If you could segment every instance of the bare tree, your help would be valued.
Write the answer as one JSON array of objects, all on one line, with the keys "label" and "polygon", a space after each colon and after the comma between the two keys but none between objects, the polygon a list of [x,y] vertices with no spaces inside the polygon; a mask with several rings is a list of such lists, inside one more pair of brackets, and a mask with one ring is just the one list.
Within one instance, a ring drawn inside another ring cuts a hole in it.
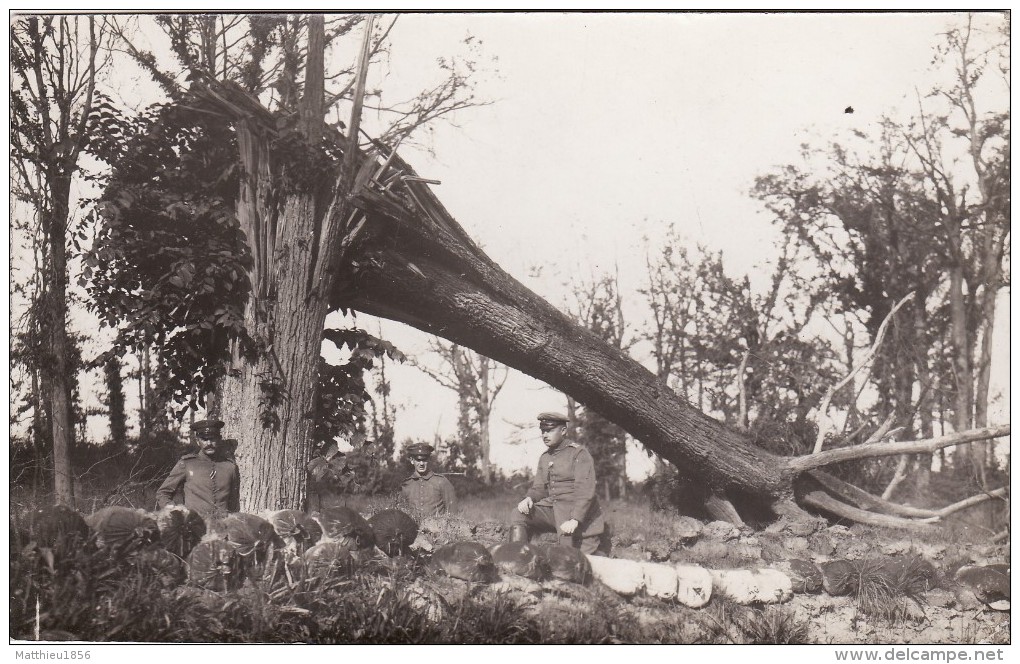
[{"label": "bare tree", "polygon": [[48,347],[39,381],[48,404],[54,456],[54,493],[58,503],[74,506],[74,490],[70,454],[75,429],[72,410],[67,321],[68,278],[67,247],[72,234],[70,201],[72,181],[79,169],[79,159],[90,140],[89,122],[95,98],[97,73],[102,64],[99,53],[106,36],[94,16],[19,16],[12,22],[10,54],[13,77],[11,95],[12,122],[11,135],[13,171],[38,212],[46,247],[45,285],[39,322],[47,337]]},{"label": "bare tree", "polygon": [[492,411],[496,400],[505,384],[509,371],[506,367],[484,356],[456,344],[447,344],[435,339],[430,344],[430,350],[440,361],[441,369],[435,370],[423,362],[415,362],[415,366],[441,385],[455,392],[458,399],[458,429],[460,453],[467,464],[472,464],[477,460],[483,482],[491,485],[494,475],[491,460],[491,437],[490,426]]}]

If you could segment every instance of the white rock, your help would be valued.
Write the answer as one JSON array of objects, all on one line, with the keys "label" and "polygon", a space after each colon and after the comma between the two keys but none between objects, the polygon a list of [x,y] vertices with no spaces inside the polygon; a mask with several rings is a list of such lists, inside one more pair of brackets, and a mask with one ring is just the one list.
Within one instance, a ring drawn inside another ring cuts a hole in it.
[{"label": "white rock", "polygon": [[698,566],[686,565],[674,565],[677,575],[677,602],[692,608],[699,608],[706,605],[710,601],[713,591],[713,579],[709,570]]},{"label": "white rock", "polygon": [[716,592],[726,596],[740,604],[765,603],[777,603],[789,600],[792,596],[792,581],[786,574],[774,569],[764,569],[762,570],[712,570],[711,574]]},{"label": "white rock", "polygon": [[590,563],[594,577],[615,592],[626,597],[631,597],[644,589],[644,577],[642,563],[629,560],[608,558],[601,556],[586,556]]},{"label": "white rock", "polygon": [[649,562],[640,563],[643,572],[645,592],[648,596],[666,600],[674,600],[677,595],[678,581],[677,570],[671,565]]}]

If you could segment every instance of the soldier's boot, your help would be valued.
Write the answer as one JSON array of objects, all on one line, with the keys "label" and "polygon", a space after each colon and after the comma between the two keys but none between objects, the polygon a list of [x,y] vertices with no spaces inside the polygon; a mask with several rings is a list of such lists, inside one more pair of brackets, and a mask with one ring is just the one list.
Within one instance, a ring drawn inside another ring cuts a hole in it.
[{"label": "soldier's boot", "polygon": [[527,543],[530,539],[528,529],[526,525],[515,525],[511,527],[510,534],[510,543],[519,542]]}]

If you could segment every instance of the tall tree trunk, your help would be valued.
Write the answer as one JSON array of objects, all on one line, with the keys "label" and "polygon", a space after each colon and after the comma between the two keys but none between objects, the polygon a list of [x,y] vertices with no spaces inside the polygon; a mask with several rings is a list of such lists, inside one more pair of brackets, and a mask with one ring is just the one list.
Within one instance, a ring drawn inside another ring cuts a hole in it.
[{"label": "tall tree trunk", "polygon": [[49,329],[49,354],[45,376],[49,396],[54,460],[54,491],[56,503],[73,507],[75,503],[71,456],[74,428],[71,404],[71,382],[69,374],[69,343],[67,333],[67,306],[66,301],[67,279],[67,260],[65,243],[70,187],[70,178],[55,174],[51,176],[52,208],[43,214],[50,216],[45,221],[50,257],[49,270],[49,282],[46,293],[46,318]]},{"label": "tall tree trunk", "polygon": [[[225,86],[209,100],[235,115],[241,161],[248,177],[242,179],[237,211],[254,257],[250,275],[252,291],[245,308],[245,326],[257,346],[251,354],[240,353],[220,384],[218,404],[227,435],[238,439],[236,458],[241,476],[241,509],[247,511],[304,507],[307,496],[306,467],[310,456],[322,333],[343,244],[353,216],[349,198],[358,164],[357,140],[373,19],[369,17],[358,69],[355,104],[342,172],[330,191],[280,192],[270,153],[269,136],[276,122],[258,103],[236,87]],[[320,14],[308,17],[308,53],[300,117],[302,132],[313,147],[322,134],[324,19]]]},{"label": "tall tree trunk", "polygon": [[120,359],[114,354],[107,362],[104,368],[106,379],[108,416],[110,431],[110,441],[116,445],[121,446],[126,442],[126,424],[125,401]]},{"label": "tall tree trunk", "polygon": [[316,221],[313,196],[289,196],[279,220],[281,232],[276,250],[275,297],[271,299],[251,297],[245,310],[245,324],[250,333],[264,349],[255,359],[245,358],[222,381],[219,392],[220,417],[226,422],[225,436],[239,440],[236,457],[241,476],[241,506],[244,511],[303,508],[306,498],[305,475],[313,427],[313,407],[318,376],[319,353],[326,314],[325,304],[318,298],[309,298],[307,273],[302,268],[308,264]]},{"label": "tall tree trunk", "polygon": [[492,483],[493,477],[490,456],[490,421],[492,402],[490,396],[490,362],[488,358],[479,356],[478,373],[479,380],[477,385],[478,395],[478,402],[477,406],[478,418],[481,474],[484,483],[488,485]]},{"label": "tall tree trunk", "polygon": [[[953,422],[955,431],[965,431],[972,426],[973,388],[973,380],[970,357],[971,347],[967,323],[963,268],[958,265],[950,269],[950,309],[951,333],[955,379],[955,392]],[[965,473],[980,478],[980,469],[975,465],[974,450],[969,446],[961,446],[953,449],[953,460],[956,473]]]}]

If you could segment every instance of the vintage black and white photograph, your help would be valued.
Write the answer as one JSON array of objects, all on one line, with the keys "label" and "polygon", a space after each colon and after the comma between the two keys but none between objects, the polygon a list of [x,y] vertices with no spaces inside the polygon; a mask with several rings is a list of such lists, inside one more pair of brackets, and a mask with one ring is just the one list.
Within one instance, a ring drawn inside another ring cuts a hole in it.
[{"label": "vintage black and white photograph", "polygon": [[[814,659],[1002,660],[1010,647],[1010,11],[768,12],[459,12],[277,13],[10,12],[9,648],[14,658],[106,659],[106,644],[685,645],[714,647],[813,644]],[[154,649],[194,658],[187,648]]]}]

